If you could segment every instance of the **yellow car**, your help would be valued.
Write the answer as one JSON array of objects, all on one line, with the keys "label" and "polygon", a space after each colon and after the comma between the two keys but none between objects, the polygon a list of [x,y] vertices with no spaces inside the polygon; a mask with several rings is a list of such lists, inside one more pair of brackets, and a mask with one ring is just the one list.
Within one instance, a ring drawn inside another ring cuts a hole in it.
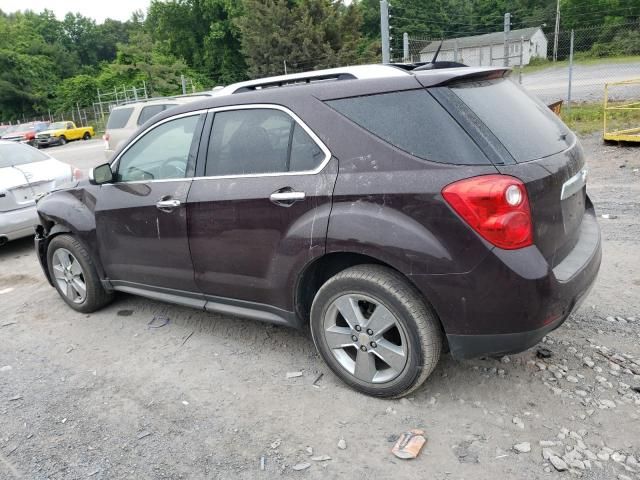
[{"label": "yellow car", "polygon": [[36,135],[36,147],[42,147],[56,145],[65,145],[68,141],[79,140],[89,140],[95,135],[93,127],[78,127],[71,121],[53,122],[47,130],[41,132]]}]

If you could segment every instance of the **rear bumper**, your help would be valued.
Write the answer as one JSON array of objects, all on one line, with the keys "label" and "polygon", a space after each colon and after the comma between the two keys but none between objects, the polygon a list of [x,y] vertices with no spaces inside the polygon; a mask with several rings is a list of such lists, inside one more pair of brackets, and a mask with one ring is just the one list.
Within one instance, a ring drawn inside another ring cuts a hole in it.
[{"label": "rear bumper", "polygon": [[455,275],[420,275],[410,277],[431,302],[442,321],[452,355],[460,359],[489,355],[498,355],[523,351],[535,345],[549,332],[560,326],[586,297],[594,283],[601,263],[601,248],[600,231],[594,212],[591,208],[585,213],[579,239],[574,249],[553,270],[535,246],[513,251],[495,249],[470,273]]},{"label": "rear bumper", "polygon": [[35,205],[5,212],[0,212],[0,237],[5,237],[10,240],[26,237],[34,234],[34,228],[38,223],[38,217]]}]

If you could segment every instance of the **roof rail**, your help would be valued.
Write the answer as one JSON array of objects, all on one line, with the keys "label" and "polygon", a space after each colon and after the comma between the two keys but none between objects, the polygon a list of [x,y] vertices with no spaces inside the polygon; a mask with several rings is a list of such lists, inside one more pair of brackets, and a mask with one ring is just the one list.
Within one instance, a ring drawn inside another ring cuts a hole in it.
[{"label": "roof rail", "polygon": [[407,71],[392,65],[377,65],[368,65],[352,66],[305,72],[271,77],[235,83],[214,92],[216,95],[222,95],[239,93],[277,87],[307,84],[315,82],[348,80],[387,77],[392,76],[402,76],[407,75]]},{"label": "roof rail", "polygon": [[112,108],[119,106],[127,105],[135,103],[142,103],[160,100],[175,100],[201,96],[213,96],[212,91],[205,91],[199,92],[186,94],[182,94],[171,96],[164,96],[143,98],[130,100],[123,102],[119,103]]}]

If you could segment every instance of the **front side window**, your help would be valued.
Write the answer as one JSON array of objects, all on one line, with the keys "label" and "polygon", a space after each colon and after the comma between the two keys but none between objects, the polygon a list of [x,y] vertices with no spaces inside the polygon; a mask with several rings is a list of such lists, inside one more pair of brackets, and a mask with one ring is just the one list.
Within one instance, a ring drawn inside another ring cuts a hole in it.
[{"label": "front side window", "polygon": [[117,180],[122,182],[131,181],[185,178],[191,149],[199,119],[199,114],[168,121],[149,131],[143,136],[120,157],[117,168]]},{"label": "front side window", "polygon": [[279,110],[271,109],[245,109],[241,110],[216,112],[208,148],[205,176],[214,176],[294,172],[314,170],[319,167],[324,159],[324,152],[298,123],[289,115]]}]

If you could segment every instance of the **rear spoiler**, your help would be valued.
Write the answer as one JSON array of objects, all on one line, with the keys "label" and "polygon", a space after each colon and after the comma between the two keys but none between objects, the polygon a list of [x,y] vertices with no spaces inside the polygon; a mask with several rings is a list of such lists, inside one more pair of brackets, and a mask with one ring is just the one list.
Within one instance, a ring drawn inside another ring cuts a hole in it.
[{"label": "rear spoiler", "polygon": [[447,85],[461,81],[478,80],[488,80],[508,77],[511,73],[513,69],[506,67],[463,67],[459,68],[452,68],[416,71],[412,72],[415,76],[416,80],[424,87],[442,86]]}]

